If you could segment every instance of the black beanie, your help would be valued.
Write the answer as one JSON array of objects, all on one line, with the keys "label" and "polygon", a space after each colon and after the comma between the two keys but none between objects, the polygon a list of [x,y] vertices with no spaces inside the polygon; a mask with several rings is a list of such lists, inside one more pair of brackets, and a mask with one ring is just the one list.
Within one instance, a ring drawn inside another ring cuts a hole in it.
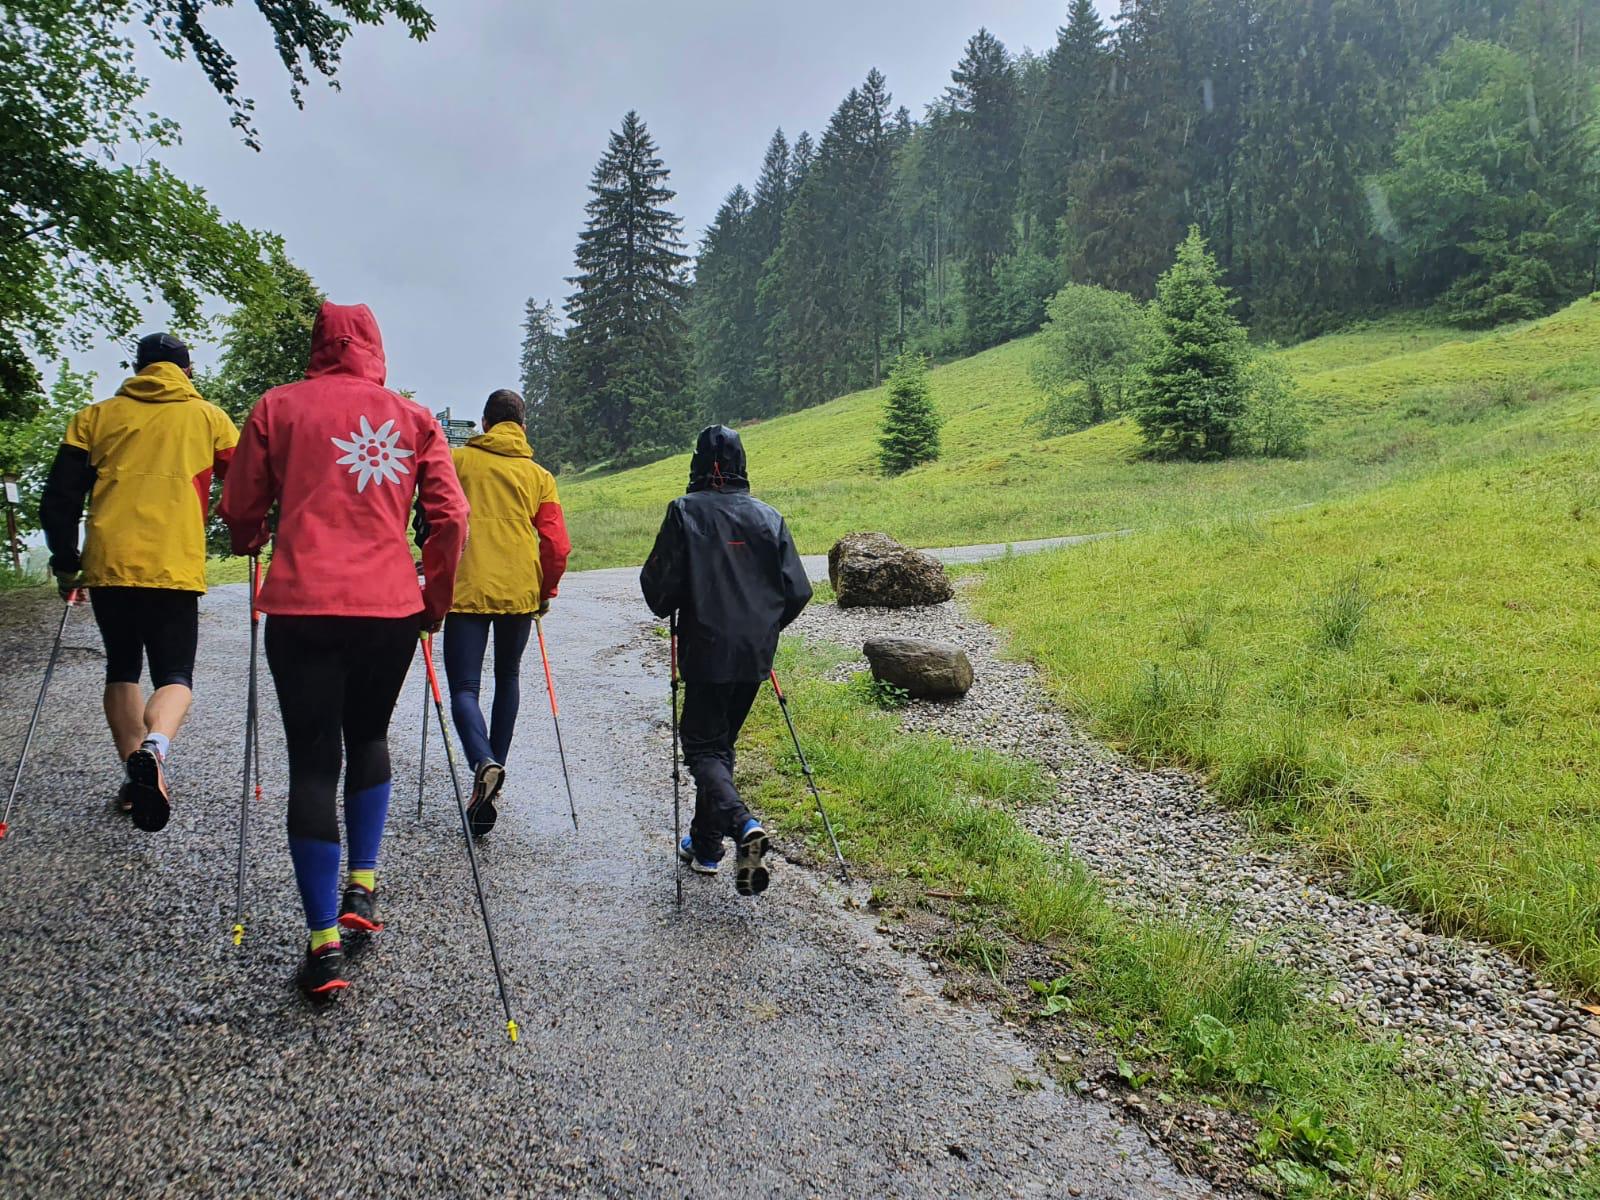
[{"label": "black beanie", "polygon": [[189,369],[191,365],[190,350],[184,343],[169,333],[162,332],[147,335],[138,342],[134,370],[141,370],[153,364],[161,362],[172,363],[183,369]]}]

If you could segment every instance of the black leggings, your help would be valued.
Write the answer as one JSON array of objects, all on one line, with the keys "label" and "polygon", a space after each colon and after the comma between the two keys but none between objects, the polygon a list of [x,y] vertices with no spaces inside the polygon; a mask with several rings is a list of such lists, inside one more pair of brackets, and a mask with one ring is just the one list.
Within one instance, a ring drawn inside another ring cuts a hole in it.
[{"label": "black leggings", "polygon": [[265,651],[278,694],[287,743],[290,773],[288,827],[290,836],[337,843],[340,837],[336,800],[343,749],[346,795],[355,793],[391,778],[387,736],[390,719],[418,643],[419,618],[300,616],[270,616],[266,622]]},{"label": "black leggings", "polygon": [[106,651],[106,683],[139,684],[146,656],[153,688],[178,685],[192,688],[197,645],[198,593],[160,588],[128,587],[91,587],[90,600]]},{"label": "black leggings", "polygon": [[734,785],[735,743],[761,686],[760,682],[706,683],[685,681],[680,727],[683,756],[696,782],[696,806],[689,833],[696,855],[704,861],[720,861],[724,853],[723,836],[737,837],[751,815]]}]

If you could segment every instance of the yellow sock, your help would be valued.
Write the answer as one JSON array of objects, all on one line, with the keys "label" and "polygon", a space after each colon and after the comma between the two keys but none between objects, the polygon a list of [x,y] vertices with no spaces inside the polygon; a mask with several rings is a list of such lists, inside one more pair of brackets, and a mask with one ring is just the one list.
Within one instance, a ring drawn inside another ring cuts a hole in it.
[{"label": "yellow sock", "polygon": [[358,870],[352,869],[348,874],[348,884],[361,886],[369,891],[375,891],[375,870]]},{"label": "yellow sock", "polygon": [[338,925],[330,928],[310,931],[310,946],[313,952],[319,950],[328,944],[340,942],[340,931]]}]

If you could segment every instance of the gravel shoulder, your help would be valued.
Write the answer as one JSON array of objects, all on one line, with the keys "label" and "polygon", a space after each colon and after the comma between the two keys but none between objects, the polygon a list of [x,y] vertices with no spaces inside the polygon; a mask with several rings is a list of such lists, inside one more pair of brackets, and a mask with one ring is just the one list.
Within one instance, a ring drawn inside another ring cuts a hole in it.
[{"label": "gravel shoulder", "polygon": [[[414,667],[391,734],[397,784],[379,880],[388,929],[357,958],[355,984],[339,1005],[313,1011],[292,988],[302,933],[283,828],[283,744],[274,701],[263,698],[266,801],[256,809],[247,940],[236,950],[230,940],[247,632],[242,587],[217,588],[202,604],[198,705],[171,761],[176,813],[163,835],[143,836],[108,808],[117,775],[99,710],[102,655],[89,615],[76,613],[9,836],[0,847],[0,1001],[0,1194],[35,1197],[102,1196],[581,1194],[615,1196],[1013,1195],[1166,1198],[1204,1193],[1107,1106],[1059,1090],[1037,1067],[1032,1051],[983,1010],[950,1003],[920,961],[896,951],[832,887],[795,864],[779,862],[772,892],[757,905],[737,898],[729,880],[686,879],[683,912],[673,905],[664,646],[638,601],[632,571],[571,575],[548,629],[583,832],[570,830],[536,648],[524,663],[523,712],[499,825],[480,855],[522,1039],[506,1041],[438,741],[429,746],[422,821],[415,821],[422,669]],[[0,682],[0,745],[13,763],[54,628],[50,606],[0,617],[7,667]]]},{"label": "gravel shoulder", "polygon": [[[1094,742],[1049,698],[1033,666],[1007,659],[1001,637],[956,602],[921,609],[887,610],[814,606],[799,619],[793,632],[859,649],[865,638],[893,634],[961,645],[973,663],[977,681],[965,700],[937,703],[913,702],[903,713],[903,725],[1037,762],[1054,780],[1054,800],[1018,815],[1033,833],[1069,849],[1097,874],[1113,901],[1130,909],[1226,920],[1239,938],[1304,973],[1317,995],[1354,1013],[1373,1030],[1401,1033],[1416,1064],[1480,1090],[1518,1119],[1523,1136],[1503,1148],[1537,1166],[1557,1171],[1594,1151],[1600,1117],[1600,1020],[1493,946],[1420,929],[1403,912],[1342,894],[1341,883],[1290,852],[1261,847],[1239,815],[1214,802],[1196,779],[1180,771],[1147,770]],[[840,668],[842,675],[867,667],[863,660]]]}]

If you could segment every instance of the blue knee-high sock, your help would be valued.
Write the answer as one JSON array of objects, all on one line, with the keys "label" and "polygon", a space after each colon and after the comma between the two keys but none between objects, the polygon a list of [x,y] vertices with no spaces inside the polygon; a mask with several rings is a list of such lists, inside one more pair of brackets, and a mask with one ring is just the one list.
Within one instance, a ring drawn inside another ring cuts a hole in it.
[{"label": "blue knee-high sock", "polygon": [[386,780],[345,796],[345,822],[349,851],[349,869],[354,870],[375,870],[392,789],[392,780]]},{"label": "blue knee-high sock", "polygon": [[288,841],[309,930],[329,929],[338,922],[338,891],[341,850],[338,842],[291,834]]}]

